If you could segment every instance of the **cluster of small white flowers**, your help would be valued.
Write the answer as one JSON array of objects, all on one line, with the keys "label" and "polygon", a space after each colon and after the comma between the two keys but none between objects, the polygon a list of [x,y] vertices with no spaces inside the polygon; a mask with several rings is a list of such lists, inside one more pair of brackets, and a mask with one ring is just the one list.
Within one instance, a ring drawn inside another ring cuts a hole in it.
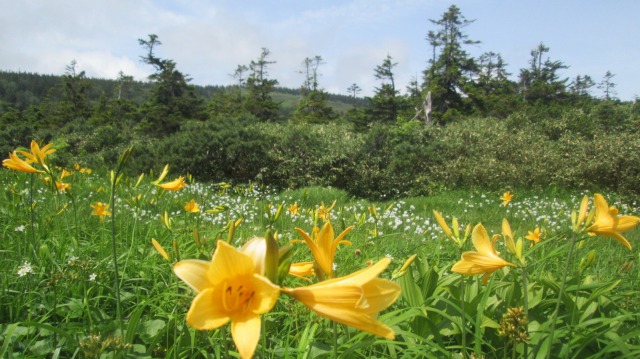
[{"label": "cluster of small white flowers", "polygon": [[19,277],[23,277],[29,274],[31,274],[33,273],[33,269],[31,264],[27,261],[25,261],[23,265],[18,269],[17,274]]},{"label": "cluster of small white flowers", "polygon": [[25,231],[25,227],[24,225],[20,225],[20,226],[15,227],[14,231],[19,232],[23,232]]}]

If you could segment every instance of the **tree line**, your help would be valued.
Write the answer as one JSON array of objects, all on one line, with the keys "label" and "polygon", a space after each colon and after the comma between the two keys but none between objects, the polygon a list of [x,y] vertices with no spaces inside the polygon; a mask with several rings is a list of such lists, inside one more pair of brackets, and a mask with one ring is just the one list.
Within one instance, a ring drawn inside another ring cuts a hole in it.
[{"label": "tree line", "polygon": [[[121,72],[116,80],[90,79],[72,60],[61,76],[0,72],[0,149],[6,153],[19,146],[25,146],[33,138],[48,141],[55,140],[60,153],[66,153],[75,160],[89,160],[97,165],[115,160],[120,149],[134,142],[140,148],[157,147],[166,151],[139,151],[139,169],[145,169],[165,162],[182,163],[183,169],[202,173],[204,181],[220,177],[243,181],[258,176],[268,178],[265,168],[237,154],[252,156],[251,151],[278,151],[289,146],[281,143],[266,144],[254,130],[267,123],[287,129],[278,134],[280,140],[311,142],[300,131],[306,125],[335,125],[359,138],[370,153],[376,153],[376,168],[387,170],[387,164],[403,161],[385,159],[385,155],[402,147],[411,148],[405,129],[420,127],[444,127],[478,117],[496,119],[515,124],[521,114],[535,114],[546,129],[570,120],[567,130],[593,137],[597,128],[615,129],[629,133],[637,131],[639,104],[620,102],[616,97],[614,75],[608,70],[599,81],[586,74],[571,79],[562,77],[561,71],[569,66],[551,58],[549,48],[541,42],[531,50],[529,66],[520,70],[515,79],[506,70],[507,64],[500,54],[489,51],[474,59],[464,48],[479,43],[464,32],[474,22],[465,18],[458,7],[453,4],[440,18],[429,20],[432,28],[425,36],[425,46],[429,46],[431,57],[420,78],[414,78],[404,90],[397,87],[395,69],[398,64],[389,53],[371,72],[379,82],[371,97],[362,98],[360,85],[352,83],[343,95],[326,93],[320,81],[324,59],[319,55],[305,57],[300,64],[301,86],[297,89],[283,89],[269,71],[275,62],[269,49],[262,47],[257,57],[246,64],[239,64],[230,75],[235,82],[229,86],[194,86],[173,60],[159,57],[156,50],[163,44],[156,34],[138,40],[141,50],[140,60],[154,70],[146,82],[134,81],[133,77]],[[209,170],[194,167],[167,152],[179,153],[178,144],[188,146],[188,133],[210,143],[211,139],[195,135],[199,130],[212,136],[229,135],[208,152]],[[237,161],[223,169],[212,161]],[[277,94],[294,96],[295,101],[283,102]],[[399,138],[391,142],[386,131],[394,132]],[[217,149],[228,154],[218,157],[211,152]],[[391,126],[397,129],[380,131],[379,126]],[[561,136],[562,132],[549,131],[550,136]],[[530,126],[542,126],[526,120]]]}]

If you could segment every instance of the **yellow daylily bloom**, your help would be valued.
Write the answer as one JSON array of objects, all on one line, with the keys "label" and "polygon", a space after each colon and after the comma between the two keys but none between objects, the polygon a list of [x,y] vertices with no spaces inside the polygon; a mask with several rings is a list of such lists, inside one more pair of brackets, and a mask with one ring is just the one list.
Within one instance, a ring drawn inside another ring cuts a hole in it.
[{"label": "yellow daylily bloom", "polygon": [[472,241],[476,251],[468,251],[463,253],[461,260],[454,264],[451,270],[456,273],[467,275],[485,274],[482,281],[486,284],[491,274],[497,270],[505,266],[511,266],[516,267],[516,265],[506,261],[501,258],[494,248],[492,241],[490,239],[486,230],[482,224],[479,224],[474,227],[472,234]]},{"label": "yellow daylily bloom", "polygon": [[55,184],[58,191],[65,191],[71,188],[71,184],[67,183],[63,183],[63,182],[56,181]]},{"label": "yellow daylily bloom", "polygon": [[338,244],[346,244],[351,245],[350,241],[343,240],[347,233],[351,231],[355,226],[350,226],[334,239],[334,231],[330,222],[326,222],[318,233],[313,239],[305,232],[299,228],[295,228],[303,238],[305,242],[310,249],[316,263],[321,271],[329,278],[333,278],[333,263]]},{"label": "yellow daylily bloom", "polygon": [[537,227],[533,230],[535,231],[528,231],[528,235],[524,237],[531,241],[531,246],[532,246],[536,243],[540,243],[542,235],[542,233],[539,227]]},{"label": "yellow daylily bloom", "polygon": [[311,282],[311,280],[306,277],[315,275],[314,266],[313,262],[300,262],[298,263],[291,263],[289,270],[289,274],[308,281]]},{"label": "yellow daylily bloom", "polygon": [[61,180],[69,176],[73,175],[74,174],[66,169],[62,169],[62,171],[59,176],[60,181]]},{"label": "yellow daylily bloom", "polygon": [[4,167],[14,170],[27,173],[43,173],[44,171],[37,169],[33,167],[26,161],[19,158],[15,151],[9,154],[9,159],[4,159],[2,163]]},{"label": "yellow daylily bloom", "polygon": [[173,181],[160,184],[154,184],[161,188],[168,191],[176,191],[181,189],[187,186],[186,182],[184,182],[184,178],[182,175]]},{"label": "yellow daylily bloom", "polygon": [[200,212],[199,204],[196,203],[194,199],[192,199],[188,202],[187,202],[184,208],[187,212],[192,213],[196,213]]},{"label": "yellow daylily bloom", "polygon": [[632,247],[628,240],[619,233],[628,231],[632,229],[640,223],[640,217],[627,215],[623,216],[618,216],[618,211],[614,206],[609,206],[604,198],[601,194],[594,194],[594,204],[596,209],[594,221],[587,229],[590,234],[599,235],[612,238],[631,250]]},{"label": "yellow daylily bloom", "polygon": [[321,205],[317,211],[317,215],[319,219],[320,218],[325,222],[329,221],[330,219],[330,212],[334,207],[336,204],[337,200],[334,200],[331,206],[327,207],[326,207],[324,203],[321,203]]},{"label": "yellow daylily bloom", "polygon": [[502,206],[504,206],[506,207],[509,202],[510,202],[513,197],[513,193],[512,195],[511,192],[508,191],[504,193],[501,198],[499,199],[503,201]]},{"label": "yellow daylily bloom", "polygon": [[57,150],[50,148],[52,147],[52,143],[50,143],[46,145],[41,148],[35,140],[31,140],[31,153],[34,157],[34,162],[37,162],[43,165],[45,164],[45,160],[47,156],[55,152]]},{"label": "yellow daylily bloom", "polygon": [[304,287],[290,288],[283,288],[282,292],[300,301],[306,306],[321,316],[388,339],[394,339],[395,335],[392,329],[377,320],[378,313],[392,305],[400,294],[401,289],[396,283],[376,277],[392,262],[389,258],[385,258],[371,266],[343,277],[328,280]]},{"label": "yellow daylily bloom", "polygon": [[287,208],[287,210],[290,214],[292,216],[298,216],[300,215],[299,210],[300,209],[297,203],[297,202]]},{"label": "yellow daylily bloom", "polygon": [[271,283],[268,279],[255,272],[254,264],[251,257],[239,251],[224,241],[218,241],[216,250],[213,255],[211,262],[196,260],[183,260],[174,265],[174,273],[189,286],[197,292],[187,313],[186,320],[189,325],[198,330],[206,330],[215,329],[231,322],[231,333],[235,344],[242,358],[252,358],[260,337],[261,323],[260,315],[266,313],[272,309],[276,302],[280,292],[279,288]]},{"label": "yellow daylily bloom", "polygon": [[93,208],[94,212],[90,215],[99,216],[100,220],[103,221],[105,215],[106,216],[110,216],[112,212],[108,212],[109,204],[103,204],[102,202],[98,202],[95,204],[90,204],[91,208]]}]

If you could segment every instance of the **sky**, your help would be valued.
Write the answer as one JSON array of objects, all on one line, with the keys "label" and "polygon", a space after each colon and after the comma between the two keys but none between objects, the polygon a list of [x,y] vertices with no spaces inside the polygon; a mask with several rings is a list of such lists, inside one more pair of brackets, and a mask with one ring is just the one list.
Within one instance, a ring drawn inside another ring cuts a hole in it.
[{"label": "sky", "polygon": [[[528,67],[532,49],[542,42],[551,49],[546,55],[553,61],[561,61],[570,67],[560,72],[560,76],[572,79],[579,75],[588,75],[599,83],[607,71],[612,71],[618,99],[628,101],[640,95],[640,0],[597,1],[593,0],[282,0],[175,0],[0,0],[0,70],[62,75],[73,60],[88,77],[116,79],[120,71],[139,80],[144,80],[154,69],[139,60],[146,53],[137,40],[155,33],[163,44],[154,51],[157,57],[176,61],[178,70],[189,75],[195,85],[226,85],[235,83],[231,75],[239,65],[246,65],[259,58],[262,48],[270,49],[269,77],[279,81],[279,87],[299,88],[305,80],[300,73],[304,58],[320,55],[324,61],[319,70],[319,86],[331,93],[348,94],[347,88],[355,82],[362,90],[359,96],[371,96],[380,82],[374,78],[374,70],[389,54],[397,64],[394,70],[397,88],[403,91],[413,78],[420,80],[431,56],[431,49],[426,39],[426,32],[439,30],[430,20],[438,20],[451,5],[457,5],[466,19],[475,21],[463,29],[468,38],[481,43],[463,48],[475,58],[488,51],[500,53],[515,81],[520,70]],[[602,97],[602,91],[594,88],[591,94]]]}]

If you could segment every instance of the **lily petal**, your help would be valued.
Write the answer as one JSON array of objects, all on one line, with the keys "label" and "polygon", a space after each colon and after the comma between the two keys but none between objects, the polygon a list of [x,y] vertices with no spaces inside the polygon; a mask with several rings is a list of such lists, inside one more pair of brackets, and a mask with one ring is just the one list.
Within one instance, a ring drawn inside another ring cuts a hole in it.
[{"label": "lily petal", "polygon": [[231,319],[224,310],[224,306],[222,302],[222,293],[213,289],[206,289],[196,295],[187,314],[186,319],[190,326],[199,330],[208,330],[217,328],[224,325],[230,321]]},{"label": "lily petal", "polygon": [[235,318],[231,325],[231,333],[235,344],[242,358],[252,358],[260,338],[261,320],[258,315],[252,315],[242,318]]},{"label": "lily petal", "polygon": [[213,286],[215,286],[228,278],[233,278],[253,275],[255,268],[251,257],[238,251],[225,241],[219,240],[208,270],[208,274],[209,280]]},{"label": "lily petal", "polygon": [[210,262],[199,260],[184,260],[175,264],[173,269],[175,274],[188,285],[197,292],[201,292],[208,288],[212,288],[212,284],[208,276]]}]

